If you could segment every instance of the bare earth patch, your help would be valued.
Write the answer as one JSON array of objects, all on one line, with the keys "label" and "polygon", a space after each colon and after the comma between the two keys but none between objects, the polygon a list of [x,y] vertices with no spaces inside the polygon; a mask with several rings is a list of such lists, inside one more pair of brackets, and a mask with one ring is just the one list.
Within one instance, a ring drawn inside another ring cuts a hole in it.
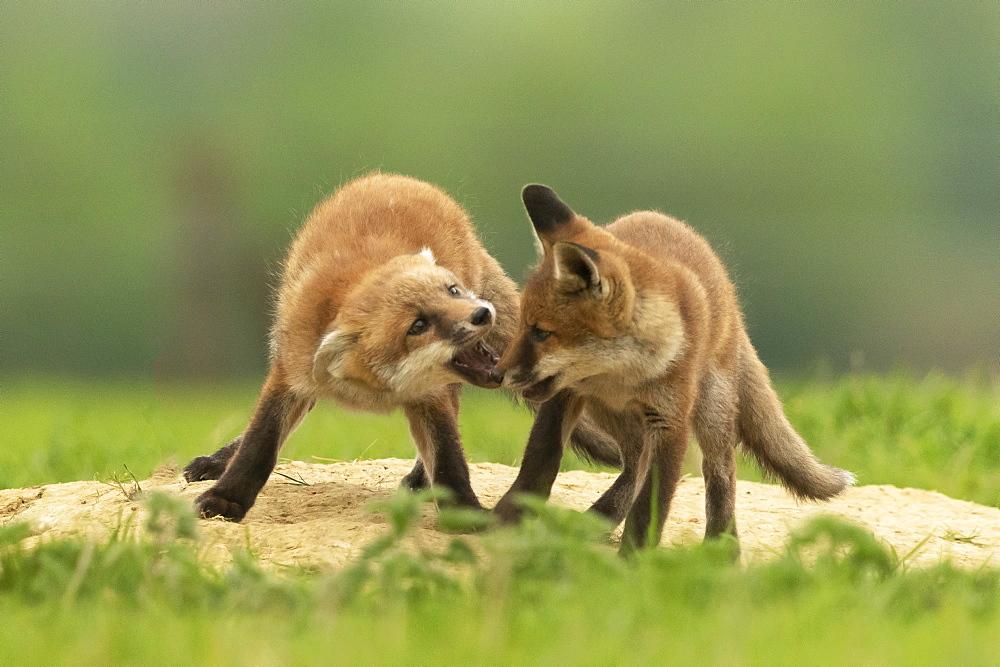
[{"label": "bare earth patch", "polygon": [[[414,462],[397,458],[323,464],[292,462],[279,465],[243,524],[212,520],[201,522],[207,559],[219,562],[229,560],[232,549],[251,545],[264,563],[275,566],[299,564],[338,566],[358,554],[363,546],[387,531],[382,518],[366,509],[368,502],[389,497]],[[968,568],[1000,562],[1000,509],[946,497],[936,492],[880,485],[854,488],[829,503],[798,503],[779,486],[739,481],[737,513],[744,563],[771,558],[782,550],[790,529],[815,514],[832,514],[866,527],[902,557],[916,550],[907,560],[908,565],[925,566],[946,559]],[[140,526],[146,512],[140,499],[128,499],[120,488],[91,480],[0,491],[0,524],[25,521],[33,527],[31,542],[69,536],[103,539],[126,520],[134,527]],[[701,478],[685,478],[678,488],[664,534],[664,545],[700,542],[704,526],[704,487]],[[553,503],[579,510],[586,509],[613,481],[613,474],[572,471],[559,474],[552,496]],[[483,504],[492,506],[513,481],[517,469],[499,463],[471,463],[472,483]],[[174,470],[163,469],[141,484],[143,492],[162,491],[193,499],[213,482],[185,483]],[[455,537],[437,530],[434,507],[428,504],[414,537],[427,547],[442,546]]]}]

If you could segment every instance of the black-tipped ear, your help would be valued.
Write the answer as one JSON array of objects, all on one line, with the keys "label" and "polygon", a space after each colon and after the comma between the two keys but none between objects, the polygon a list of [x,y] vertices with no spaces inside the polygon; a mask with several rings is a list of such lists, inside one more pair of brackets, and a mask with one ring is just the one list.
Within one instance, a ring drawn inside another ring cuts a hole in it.
[{"label": "black-tipped ear", "polygon": [[531,184],[525,186],[522,191],[522,198],[529,217],[538,235],[545,235],[550,233],[560,226],[573,220],[575,216],[574,212],[564,203],[558,197],[554,191],[543,185]]},{"label": "black-tipped ear", "polygon": [[570,242],[559,242],[553,245],[555,278],[560,290],[566,293],[585,292],[595,296],[600,296],[604,293],[601,276],[598,266],[600,256],[596,251],[581,245]]}]

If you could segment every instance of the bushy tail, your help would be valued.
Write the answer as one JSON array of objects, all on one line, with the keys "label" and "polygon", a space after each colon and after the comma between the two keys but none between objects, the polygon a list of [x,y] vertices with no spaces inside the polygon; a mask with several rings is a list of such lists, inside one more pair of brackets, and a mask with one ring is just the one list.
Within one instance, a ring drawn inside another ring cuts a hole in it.
[{"label": "bushy tail", "polygon": [[755,458],[766,474],[777,479],[797,497],[820,500],[829,499],[855,483],[855,477],[850,472],[822,464],[787,420],[780,402],[771,384],[769,373],[747,340],[742,357],[738,393],[739,408],[738,425],[739,435],[745,449]]}]

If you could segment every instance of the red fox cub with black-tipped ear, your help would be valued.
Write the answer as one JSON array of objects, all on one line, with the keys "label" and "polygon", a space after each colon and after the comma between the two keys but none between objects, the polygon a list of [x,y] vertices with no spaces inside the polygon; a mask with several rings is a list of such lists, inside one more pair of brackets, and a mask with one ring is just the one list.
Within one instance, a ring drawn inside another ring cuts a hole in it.
[{"label": "red fox cub with black-tipped ear", "polygon": [[219,479],[196,500],[199,514],[240,521],[252,505],[275,465],[279,447],[320,397],[330,397],[350,408],[384,413],[402,407],[420,458],[403,483],[414,489],[433,483],[451,489],[458,504],[481,507],[471,487],[457,426],[460,381],[487,387],[500,386],[491,377],[497,353],[507,347],[517,322],[516,286],[481,245],[464,210],[440,189],[407,177],[376,173],[349,183],[313,211],[290,248],[278,294],[276,318],[272,332],[270,370],[251,421],[242,435],[210,456],[197,457],[183,470],[187,480]]},{"label": "red fox cub with black-tipped ear", "polygon": [[787,420],[767,373],[749,340],[733,286],[723,266],[706,241],[686,224],[657,212],[634,212],[602,228],[577,215],[546,186],[528,185],[521,194],[541,247],[542,257],[522,292],[519,331],[495,368],[494,376],[533,401],[547,401],[540,409],[516,481],[494,510],[503,520],[514,521],[520,515],[516,495],[527,492],[547,497],[559,466],[565,436],[583,411],[618,440],[623,473],[592,509],[617,523],[625,518],[622,551],[659,542],[692,430],[702,451],[706,496],[706,539],[726,533],[735,537],[735,448],[739,442],[773,476],[799,498],[828,499],[855,482],[851,473],[821,464]]}]

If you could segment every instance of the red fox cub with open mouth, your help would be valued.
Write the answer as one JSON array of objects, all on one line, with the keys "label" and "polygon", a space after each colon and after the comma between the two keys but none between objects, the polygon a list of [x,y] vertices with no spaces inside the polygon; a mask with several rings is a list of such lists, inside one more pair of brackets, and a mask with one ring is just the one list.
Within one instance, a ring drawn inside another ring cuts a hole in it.
[{"label": "red fox cub with open mouth", "polygon": [[407,416],[420,459],[403,484],[415,489],[432,483],[450,488],[459,504],[481,507],[471,487],[457,427],[460,381],[494,388],[500,385],[490,376],[498,356],[510,341],[517,321],[516,286],[481,245],[464,210],[441,190],[412,178],[376,173],[347,184],[313,211],[290,248],[278,294],[275,323],[272,331],[270,369],[251,422],[239,437],[210,456],[197,457],[183,471],[187,480],[219,479],[195,501],[202,516],[221,516],[238,522],[245,516],[274,468],[279,447],[319,398],[327,396],[350,408],[385,413],[401,407]]},{"label": "red fox cub with open mouth", "polygon": [[506,522],[518,519],[517,494],[528,492],[547,497],[558,470],[565,437],[583,411],[618,441],[623,473],[592,509],[617,523],[625,518],[622,551],[659,543],[692,428],[702,452],[706,495],[706,539],[727,533],[735,537],[735,447],[740,441],[762,466],[799,498],[829,499],[854,482],[851,473],[821,464],[787,420],[767,373],[749,340],[733,286],[723,266],[706,241],[685,224],[657,212],[633,212],[602,229],[576,214],[546,186],[528,185],[521,195],[541,246],[542,259],[522,291],[519,330],[494,370],[495,377],[533,401],[548,401],[540,408],[516,481],[494,510]]}]

